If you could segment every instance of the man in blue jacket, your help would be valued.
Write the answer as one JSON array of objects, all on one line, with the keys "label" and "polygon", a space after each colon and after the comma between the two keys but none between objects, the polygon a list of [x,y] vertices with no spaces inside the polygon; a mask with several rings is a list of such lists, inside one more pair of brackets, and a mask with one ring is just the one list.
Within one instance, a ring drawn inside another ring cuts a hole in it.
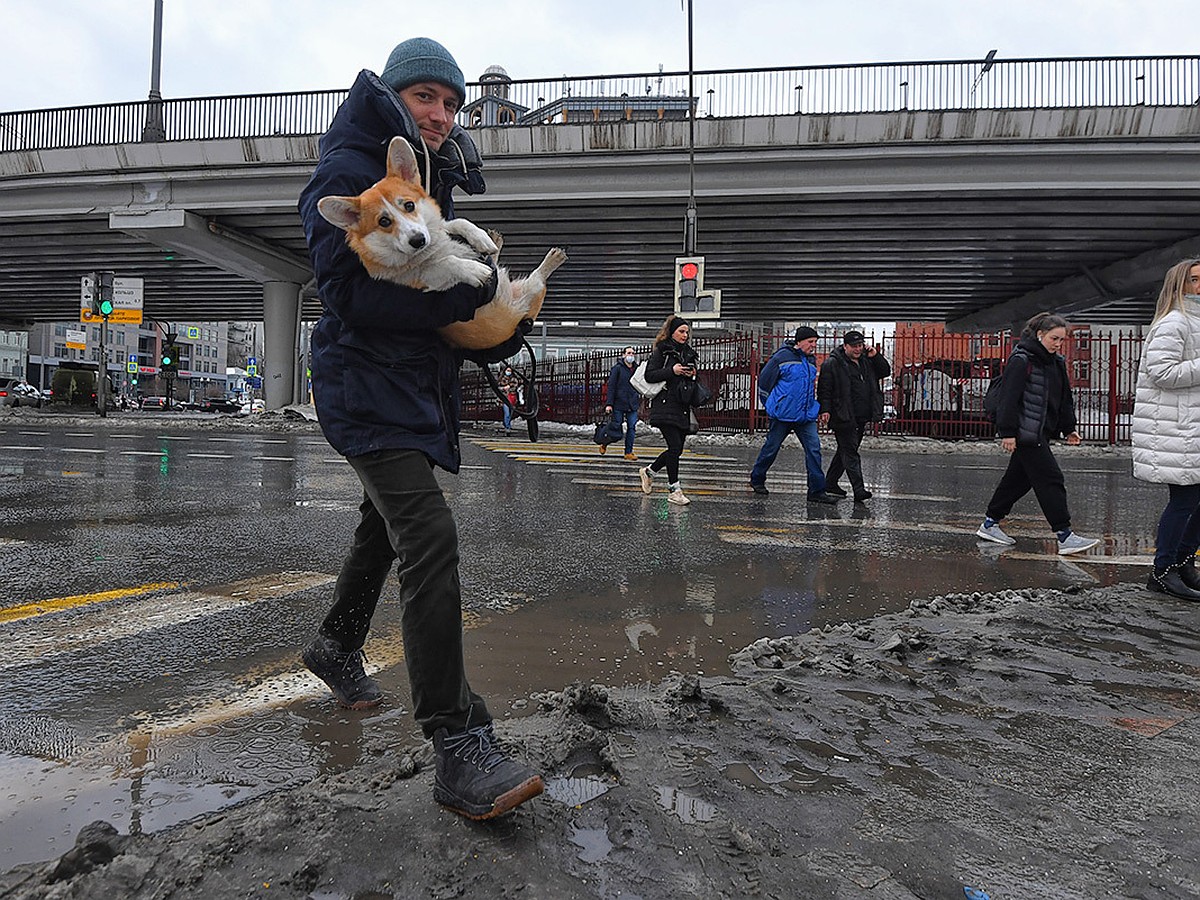
[{"label": "man in blue jacket", "polygon": [[809,501],[824,504],[837,504],[837,498],[825,493],[825,477],[822,466],[820,439],[817,430],[817,421],[820,411],[815,389],[817,376],[814,354],[819,333],[809,326],[800,326],[796,331],[792,342],[781,347],[770,359],[759,376],[758,394],[765,399],[764,408],[771,420],[765,442],[750,474],[750,484],[755,493],[765,495],[769,493],[765,483],[767,472],[775,460],[784,440],[789,433],[795,434],[804,450],[807,475],[807,493]]},{"label": "man in blue jacket", "polygon": [[[302,657],[307,667],[327,684],[340,704],[357,710],[381,703],[380,685],[363,670],[363,647],[384,581],[397,558],[405,655],[416,719],[435,748],[434,799],[461,814],[478,820],[498,815],[543,791],[542,778],[498,750],[487,705],[470,689],[464,666],[456,525],[433,472],[435,465],[456,474],[460,466],[459,431],[461,353],[443,342],[435,329],[454,321],[466,321],[495,294],[495,278],[481,288],[461,284],[444,292],[423,292],[371,278],[338,230],[319,214],[316,203],[326,195],[356,195],[384,176],[389,139],[401,134],[413,145],[424,184],[447,218],[453,218],[452,190],[458,186],[472,195],[485,190],[478,150],[454,118],[465,99],[464,76],[449,52],[434,40],[415,37],[395,47],[381,76],[362,71],[320,143],[320,159],[298,202],[324,314],[313,331],[311,365],[315,405],[324,436],[355,470],[364,489],[360,522],[334,588],[333,605]],[[470,357],[481,365],[503,359],[518,351],[522,336],[516,333],[506,344]]]}]

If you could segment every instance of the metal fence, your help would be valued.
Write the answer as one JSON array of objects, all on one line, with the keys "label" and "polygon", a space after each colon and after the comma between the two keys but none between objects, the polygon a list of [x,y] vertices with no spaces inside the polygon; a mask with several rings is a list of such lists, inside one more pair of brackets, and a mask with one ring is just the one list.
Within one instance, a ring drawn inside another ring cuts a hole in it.
[{"label": "metal fence", "polygon": [[[501,101],[513,112],[496,125],[645,118],[648,110],[662,117],[686,117],[689,106],[698,117],[745,117],[802,114],[843,114],[913,110],[1021,109],[1105,106],[1182,106],[1200,103],[1200,56],[1115,57],[897,62],[756,69],[708,70],[693,72],[692,97],[688,104],[688,73],[679,71],[470,83],[462,124],[471,125],[471,103],[487,95]],[[0,113],[0,152],[158,141],[313,135],[324,133],[347,90],[322,91],[161,100]]]},{"label": "metal fence", "polygon": [[[876,345],[892,365],[892,376],[885,381],[885,419],[874,426],[874,432],[951,439],[990,439],[995,431],[982,406],[991,379],[1000,373],[1014,343],[1007,332],[965,335],[947,334],[938,326],[917,329],[901,329],[884,336],[867,335],[868,344]],[[1074,329],[1063,348],[1074,397],[1079,432],[1085,441],[1119,444],[1129,443],[1135,383],[1142,340],[1141,331],[1094,334],[1086,329]],[[693,344],[701,358],[699,378],[713,394],[713,403],[697,411],[703,431],[752,434],[765,430],[768,423],[757,394],[757,379],[763,365],[787,338],[782,335],[739,335],[694,339]],[[605,419],[607,377],[623,351],[615,350],[576,354],[541,363],[536,383],[543,420],[571,424],[591,424]],[[489,423],[501,419],[500,406],[479,369],[469,369],[463,374],[463,420]],[[822,336],[817,348],[818,364],[842,341],[840,335]],[[650,345],[635,347],[640,360],[650,355]]]}]

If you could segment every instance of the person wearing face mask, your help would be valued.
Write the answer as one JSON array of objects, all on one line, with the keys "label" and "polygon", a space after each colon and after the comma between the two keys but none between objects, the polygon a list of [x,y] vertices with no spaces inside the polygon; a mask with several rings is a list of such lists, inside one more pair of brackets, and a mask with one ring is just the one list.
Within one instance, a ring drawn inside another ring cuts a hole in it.
[{"label": "person wearing face mask", "polygon": [[519,399],[520,382],[510,365],[504,365],[501,369],[498,384],[501,391],[509,402],[502,404],[503,423],[506,435],[510,436],[513,410]]},{"label": "person wearing face mask", "polygon": [[[611,432],[613,436],[619,435],[624,427],[624,459],[632,461],[639,459],[634,452],[635,436],[641,397],[631,383],[631,377],[636,369],[637,359],[633,347],[625,347],[622,359],[610,369],[606,395],[608,402],[605,408],[606,412],[611,415]],[[601,454],[606,453],[607,444],[601,443],[598,448]]]},{"label": "person wearing face mask", "polygon": [[1010,454],[1009,464],[988,505],[985,518],[976,533],[979,538],[1008,546],[1016,543],[999,525],[1018,500],[1032,489],[1049,524],[1056,535],[1059,556],[1083,552],[1099,543],[1097,539],[1086,538],[1072,532],[1064,475],[1051,450],[1051,439],[1064,436],[1068,445],[1078,445],[1082,441],[1076,429],[1076,418],[1065,361],[1060,352],[1068,334],[1068,323],[1061,317],[1044,311],[1029,320],[1001,376],[996,425],[1003,449]]},{"label": "person wearing face mask", "polygon": [[1166,485],[1170,496],[1158,522],[1154,570],[1146,584],[1150,590],[1193,601],[1200,600],[1200,577],[1194,561],[1200,542],[1200,469],[1195,462],[1200,450],[1200,324],[1200,259],[1187,259],[1173,266],[1166,274],[1149,331],[1146,336],[1140,362],[1132,424],[1132,454],[1134,477],[1147,482]]}]

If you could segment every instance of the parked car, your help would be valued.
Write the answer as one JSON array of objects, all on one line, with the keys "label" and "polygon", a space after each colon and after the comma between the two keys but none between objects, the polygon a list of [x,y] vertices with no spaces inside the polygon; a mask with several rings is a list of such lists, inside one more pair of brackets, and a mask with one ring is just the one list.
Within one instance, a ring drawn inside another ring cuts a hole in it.
[{"label": "parked car", "polygon": [[265,410],[265,401],[262,399],[256,399],[250,402],[244,403],[241,406],[241,412],[249,414],[252,413],[263,413]]},{"label": "parked car", "polygon": [[237,413],[242,411],[242,405],[239,401],[227,398],[206,398],[202,403],[200,408],[205,411],[220,413]]},{"label": "parked car", "polygon": [[43,400],[40,390],[20,379],[12,378],[0,378],[0,406],[22,407],[20,406],[39,408],[43,405]]},{"label": "parked car", "polygon": [[162,397],[152,396],[142,399],[141,406],[141,410],[166,410],[166,398]]}]

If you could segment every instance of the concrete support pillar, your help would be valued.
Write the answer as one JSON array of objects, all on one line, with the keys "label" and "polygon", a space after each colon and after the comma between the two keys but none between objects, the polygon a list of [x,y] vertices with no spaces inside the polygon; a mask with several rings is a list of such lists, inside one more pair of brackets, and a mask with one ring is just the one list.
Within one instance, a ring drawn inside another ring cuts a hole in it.
[{"label": "concrete support pillar", "polygon": [[266,282],[263,287],[264,329],[263,394],[267,411],[295,403],[296,372],[300,318],[299,284],[290,282]]}]

